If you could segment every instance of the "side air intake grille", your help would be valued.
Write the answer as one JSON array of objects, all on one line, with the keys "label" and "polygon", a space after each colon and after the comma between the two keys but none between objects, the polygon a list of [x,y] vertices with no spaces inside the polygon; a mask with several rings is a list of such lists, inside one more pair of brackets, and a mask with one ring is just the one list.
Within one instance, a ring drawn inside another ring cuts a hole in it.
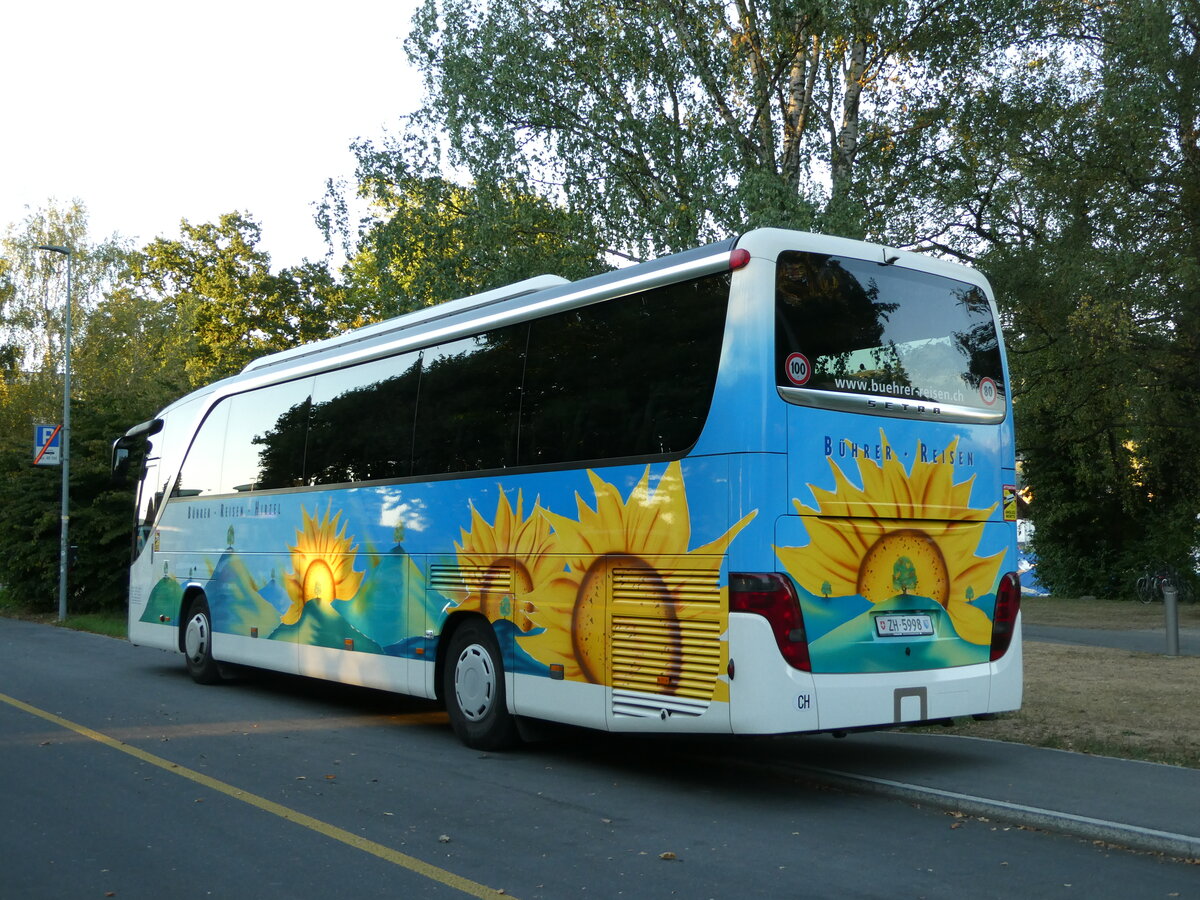
[{"label": "side air intake grille", "polygon": [[433,565],[430,569],[430,587],[443,593],[468,591],[474,593],[490,593],[512,591],[512,568],[505,566],[487,567],[473,566]]},{"label": "side air intake grille", "polygon": [[708,570],[617,568],[612,571],[612,603],[610,651],[614,714],[643,717],[700,716],[707,710],[722,663],[721,596],[717,573]]}]

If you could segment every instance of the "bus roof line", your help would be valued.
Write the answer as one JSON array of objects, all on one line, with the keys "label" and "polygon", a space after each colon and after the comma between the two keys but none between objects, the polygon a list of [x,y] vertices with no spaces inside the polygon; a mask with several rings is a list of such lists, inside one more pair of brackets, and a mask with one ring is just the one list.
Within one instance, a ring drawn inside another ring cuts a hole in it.
[{"label": "bus roof line", "polygon": [[344,334],[308,343],[259,358],[250,362],[241,372],[247,373],[329,348],[368,339],[403,326],[408,326],[542,291],[548,288],[572,283],[567,279],[549,273],[474,295],[414,311],[355,329]]},{"label": "bus roof line", "polygon": [[[728,255],[734,241],[730,240],[572,282],[553,276],[541,276],[484,293],[398,316],[345,334],[298,346],[249,363],[233,381],[240,382],[244,376],[267,374],[265,370],[285,365],[306,371],[322,357],[336,356],[338,366],[390,355],[414,346],[450,339],[532,317],[540,313],[583,306],[632,292],[719,271],[728,264]],[[479,315],[485,307],[500,307],[488,315]],[[361,345],[353,351],[345,352],[355,344]]]}]

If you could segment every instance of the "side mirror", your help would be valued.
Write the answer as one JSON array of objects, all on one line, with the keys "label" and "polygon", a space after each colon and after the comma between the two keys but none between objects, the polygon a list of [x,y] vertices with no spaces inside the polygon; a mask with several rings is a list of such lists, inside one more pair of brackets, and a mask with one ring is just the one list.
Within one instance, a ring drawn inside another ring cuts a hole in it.
[{"label": "side mirror", "polygon": [[163,419],[154,419],[135,426],[113,442],[112,449],[111,472],[110,476],[112,484],[116,486],[124,485],[128,476],[130,449],[141,445],[146,439],[162,430],[163,424]]},{"label": "side mirror", "polygon": [[123,486],[126,482],[130,465],[129,450],[125,447],[119,446],[121,438],[113,445],[110,479],[112,486]]}]

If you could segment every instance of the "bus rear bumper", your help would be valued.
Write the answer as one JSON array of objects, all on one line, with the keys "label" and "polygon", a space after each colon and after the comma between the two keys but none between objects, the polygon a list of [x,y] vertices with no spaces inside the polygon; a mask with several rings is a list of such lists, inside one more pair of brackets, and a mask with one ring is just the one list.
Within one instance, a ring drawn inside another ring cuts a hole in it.
[{"label": "bus rear bumper", "polygon": [[730,614],[730,653],[735,673],[730,685],[731,722],[733,733],[756,734],[841,731],[935,721],[1014,710],[1020,707],[1022,691],[1022,659],[1020,639],[1014,641],[1008,653],[997,662],[915,671],[838,674],[812,674],[791,668],[779,653],[765,618]]}]

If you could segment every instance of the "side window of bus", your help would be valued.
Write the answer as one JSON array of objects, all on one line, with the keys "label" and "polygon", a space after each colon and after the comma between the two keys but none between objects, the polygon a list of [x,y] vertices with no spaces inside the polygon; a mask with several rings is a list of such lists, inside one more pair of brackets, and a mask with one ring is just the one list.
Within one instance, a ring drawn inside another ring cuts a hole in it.
[{"label": "side window of bus", "polygon": [[532,322],[522,410],[521,465],[530,465],[683,452],[695,443],[707,417],[718,368],[728,302],[729,276],[722,275],[671,285]]},{"label": "side window of bus", "polygon": [[172,496],[188,497],[219,492],[223,453],[229,410],[229,401],[223,401],[211,410],[202,423],[187,453],[178,479],[172,491]]},{"label": "side window of bus", "polygon": [[310,484],[332,484],[404,477],[411,471],[414,420],[420,371],[420,353],[410,353],[318,375],[314,389],[312,419],[308,438],[306,472]]},{"label": "side window of bus", "polygon": [[501,468],[516,465],[516,456],[521,383],[528,329],[523,323],[423,350],[413,453],[412,475],[426,475]]},{"label": "side window of bus", "polygon": [[299,486],[306,483],[305,461],[311,406],[312,377],[237,395],[231,398],[225,455],[221,479],[223,492],[241,492]]},{"label": "side window of bus", "polygon": [[236,395],[221,401],[206,417],[188,451],[173,496],[194,496],[215,493],[229,493],[295,486],[304,483],[304,466],[310,404],[309,396],[312,378]]}]

